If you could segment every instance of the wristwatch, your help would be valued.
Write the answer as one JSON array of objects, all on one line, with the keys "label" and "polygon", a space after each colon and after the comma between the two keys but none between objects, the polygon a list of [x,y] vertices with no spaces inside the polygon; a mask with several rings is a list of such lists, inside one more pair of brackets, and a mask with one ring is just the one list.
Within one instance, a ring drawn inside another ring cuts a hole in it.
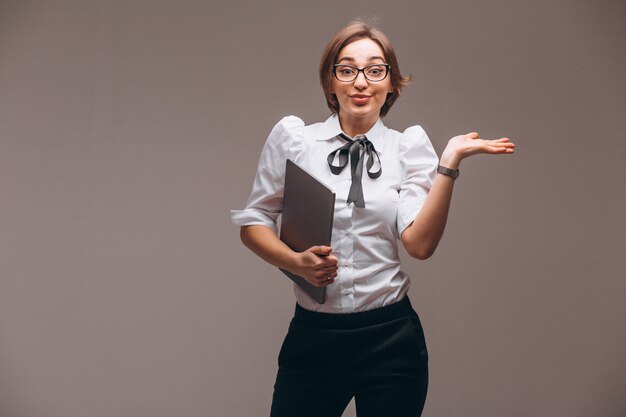
[{"label": "wristwatch", "polygon": [[439,165],[436,172],[450,177],[453,179],[459,178],[458,177],[460,173],[459,169],[455,170]]}]

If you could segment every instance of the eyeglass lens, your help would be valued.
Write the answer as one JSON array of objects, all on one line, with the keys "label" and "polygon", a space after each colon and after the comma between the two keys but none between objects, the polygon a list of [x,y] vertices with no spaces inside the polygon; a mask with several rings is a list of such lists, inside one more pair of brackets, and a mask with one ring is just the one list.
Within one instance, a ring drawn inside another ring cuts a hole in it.
[{"label": "eyeglass lens", "polygon": [[382,81],[387,75],[388,69],[387,65],[373,64],[360,69],[350,65],[335,65],[334,69],[336,78],[342,81],[352,81],[356,79],[359,72],[363,72],[367,80],[372,81]]}]

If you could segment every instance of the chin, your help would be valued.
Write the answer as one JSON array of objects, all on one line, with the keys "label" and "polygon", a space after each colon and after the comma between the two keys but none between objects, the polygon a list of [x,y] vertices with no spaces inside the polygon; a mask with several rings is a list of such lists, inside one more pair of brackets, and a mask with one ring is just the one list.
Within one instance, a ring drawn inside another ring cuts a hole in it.
[{"label": "chin", "polygon": [[378,117],[380,113],[380,109],[362,108],[358,108],[354,109],[353,107],[349,113],[354,117],[366,118],[373,117]]},{"label": "chin", "polygon": [[367,104],[360,106],[356,105],[352,103],[348,103],[344,108],[346,111],[354,115],[363,115],[370,114],[375,110],[371,104]]}]

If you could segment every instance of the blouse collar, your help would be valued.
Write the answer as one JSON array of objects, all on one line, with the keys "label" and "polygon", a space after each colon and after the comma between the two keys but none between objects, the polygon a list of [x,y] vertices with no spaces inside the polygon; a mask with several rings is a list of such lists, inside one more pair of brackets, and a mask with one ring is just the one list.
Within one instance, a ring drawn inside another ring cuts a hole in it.
[{"label": "blouse collar", "polygon": [[[338,135],[343,132],[341,128],[338,116],[334,113],[323,123],[315,140],[324,141],[333,139]],[[383,135],[385,127],[380,118],[379,118],[369,131],[364,134],[374,145],[377,151],[381,154],[384,147]]]}]

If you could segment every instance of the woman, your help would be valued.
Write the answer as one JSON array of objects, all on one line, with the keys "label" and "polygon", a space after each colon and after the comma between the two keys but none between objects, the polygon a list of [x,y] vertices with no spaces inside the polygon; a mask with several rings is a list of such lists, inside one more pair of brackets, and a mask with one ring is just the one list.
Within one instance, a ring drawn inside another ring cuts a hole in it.
[{"label": "woman", "polygon": [[[332,116],[324,122],[307,126],[295,116],[284,117],[273,129],[262,152],[253,189],[245,209],[231,212],[233,221],[240,226],[242,242],[267,262],[301,276],[313,285],[327,288],[326,303],[318,304],[296,285],[296,310],[279,355],[279,368],[274,389],[271,416],[340,416],[353,396],[358,417],[420,416],[423,409],[428,381],[427,352],[420,322],[407,297],[409,277],[400,270],[397,241],[401,242],[412,257],[424,260],[433,254],[444,231],[453,187],[461,160],[473,154],[513,154],[514,144],[507,139],[483,140],[475,132],[454,137],[448,143],[439,161],[424,130],[419,126],[410,127],[401,133],[384,126],[381,120],[388,112],[409,80],[401,74],[393,48],[385,35],[366,23],[357,20],[342,28],[326,47],[320,64],[320,79]],[[286,159],[292,159],[334,191],[336,198],[331,246],[316,246],[296,254],[276,236],[276,220],[282,209],[282,192]]]}]

